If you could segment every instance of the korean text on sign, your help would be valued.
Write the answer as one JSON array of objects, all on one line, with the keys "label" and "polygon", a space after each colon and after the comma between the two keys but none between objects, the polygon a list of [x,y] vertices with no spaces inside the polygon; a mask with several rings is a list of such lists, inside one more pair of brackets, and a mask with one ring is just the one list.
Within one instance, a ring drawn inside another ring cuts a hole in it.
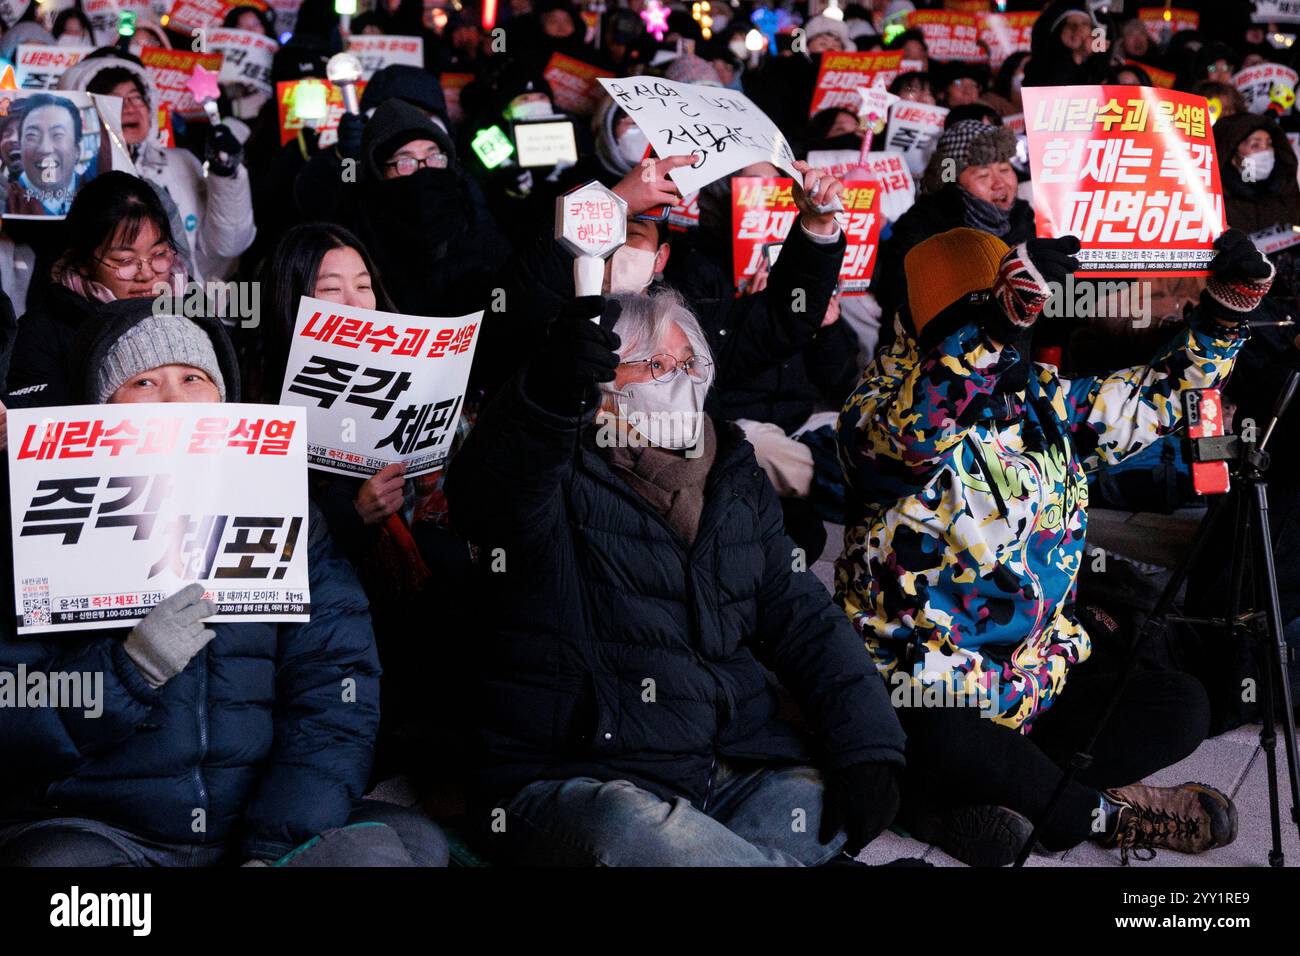
[{"label": "korean text on sign", "polygon": [[1206,100],[1192,95],[1152,88],[1126,86],[1027,88],[1024,97],[1038,234],[1042,236],[1076,235],[1084,245],[1079,257],[1083,271],[1098,275],[1138,275],[1153,272],[1183,275],[1202,274],[1214,253],[1212,243],[1224,229],[1222,192]]},{"label": "korean text on sign", "polygon": [[306,437],[303,411],[276,405],[211,404],[96,405],[10,411],[10,503],[14,533],[15,617],[20,633],[130,626],[159,602],[192,581],[202,583],[218,612],[212,620],[302,621],[310,615],[307,559]]},{"label": "korean text on sign", "polygon": [[331,472],[368,476],[395,462],[405,462],[410,479],[437,469],[448,457],[462,410],[482,313],[448,319],[408,316],[356,308],[305,297],[301,301],[281,397],[281,402],[307,408],[308,465]]}]

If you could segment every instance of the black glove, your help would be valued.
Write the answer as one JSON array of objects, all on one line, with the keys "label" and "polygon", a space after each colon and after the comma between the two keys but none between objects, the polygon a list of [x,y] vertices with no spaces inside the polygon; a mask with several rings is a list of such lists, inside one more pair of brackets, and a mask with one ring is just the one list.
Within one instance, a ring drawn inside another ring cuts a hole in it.
[{"label": "black glove", "polygon": [[212,128],[205,147],[205,156],[209,171],[213,174],[225,177],[232,177],[236,174],[243,157],[243,147],[233,132],[222,123]]},{"label": "black glove", "polygon": [[[550,328],[547,341],[529,366],[527,389],[531,397],[546,410],[565,416],[578,414],[583,402],[594,404],[598,384],[614,380],[619,358],[617,351],[621,344],[620,337],[611,330],[621,313],[619,302],[599,296],[578,297],[564,307]],[[599,324],[592,319],[597,316],[601,317]]]},{"label": "black glove", "polygon": [[1010,250],[1004,257],[992,290],[992,297],[1000,313],[990,322],[989,331],[995,339],[1004,342],[1017,338],[1019,333],[1034,324],[1054,290],[1064,283],[1067,276],[1078,270],[1080,264],[1075,256],[1082,246],[1076,237],[1068,236],[1055,239],[1031,239]]},{"label": "black glove", "polygon": [[1228,229],[1214,243],[1218,253],[1209,265],[1211,275],[1201,299],[1202,307],[1216,317],[1234,322],[1242,320],[1255,311],[1271,286],[1275,273],[1274,267],[1261,253],[1245,233],[1235,229]]},{"label": "black glove", "polygon": [[365,125],[365,117],[345,111],[339,120],[337,148],[339,155],[343,158],[359,159],[361,152],[362,135]]},{"label": "black glove", "polygon": [[825,773],[823,804],[818,840],[824,845],[829,844],[841,829],[847,836],[843,851],[854,857],[894,820],[900,806],[899,767],[884,763],[861,763]]}]

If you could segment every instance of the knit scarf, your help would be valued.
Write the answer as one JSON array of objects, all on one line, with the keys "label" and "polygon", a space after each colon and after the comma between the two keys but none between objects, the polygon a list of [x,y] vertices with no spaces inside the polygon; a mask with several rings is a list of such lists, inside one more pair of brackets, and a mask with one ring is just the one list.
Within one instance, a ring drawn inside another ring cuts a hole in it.
[{"label": "knit scarf", "polygon": [[1010,209],[1004,210],[991,203],[978,198],[963,188],[957,187],[963,203],[963,221],[966,226],[986,232],[999,237],[1007,235],[1011,231]]},{"label": "knit scarf", "polygon": [[688,544],[693,542],[697,534],[704,503],[704,488],[716,454],[716,434],[711,419],[705,415],[701,437],[702,454],[687,458],[684,453],[653,447],[614,447],[607,449],[608,461],[613,471],[665,519],[674,532]]}]

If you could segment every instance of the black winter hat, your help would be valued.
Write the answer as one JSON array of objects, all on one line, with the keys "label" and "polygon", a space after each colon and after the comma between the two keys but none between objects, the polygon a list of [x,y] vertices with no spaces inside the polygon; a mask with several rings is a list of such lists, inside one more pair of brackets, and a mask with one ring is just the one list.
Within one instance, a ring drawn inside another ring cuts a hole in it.
[{"label": "black winter hat", "polygon": [[362,138],[362,154],[365,174],[374,179],[382,179],[381,164],[405,144],[417,139],[431,139],[447,156],[451,164],[456,163],[456,152],[452,139],[419,108],[401,99],[389,99],[379,105],[365,127]]}]

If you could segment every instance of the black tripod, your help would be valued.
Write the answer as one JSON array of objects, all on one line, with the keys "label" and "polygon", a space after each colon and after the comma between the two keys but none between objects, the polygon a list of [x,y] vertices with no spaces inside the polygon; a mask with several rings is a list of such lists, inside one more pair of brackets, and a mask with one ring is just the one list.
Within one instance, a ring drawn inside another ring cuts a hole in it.
[{"label": "black tripod", "polygon": [[[1292,371],[1277,401],[1269,424],[1257,444],[1232,435],[1189,439],[1193,462],[1227,461],[1236,484],[1231,491],[1216,498],[1192,543],[1135,640],[1121,676],[1099,720],[1083,747],[1073,755],[1050,799],[1018,856],[1015,865],[1023,867],[1041,831],[1077,774],[1092,765],[1092,751],[1137,666],[1141,650],[1170,621],[1198,624],[1222,630],[1230,641],[1254,637],[1258,652],[1261,722],[1260,743],[1267,760],[1272,839],[1269,864],[1276,867],[1285,865],[1281,841],[1281,813],[1277,777],[1275,696],[1280,703],[1291,793],[1291,819],[1300,829],[1300,775],[1292,697],[1286,667],[1287,652],[1284,637],[1269,516],[1268,491],[1265,475],[1269,465],[1268,442],[1295,394],[1300,375]],[[1170,614],[1177,596],[1217,524],[1229,510],[1234,514],[1228,612],[1226,618],[1198,619]],[[1194,423],[1194,401],[1187,403],[1187,420]],[[1246,571],[1250,569],[1250,595],[1246,594]]]}]

